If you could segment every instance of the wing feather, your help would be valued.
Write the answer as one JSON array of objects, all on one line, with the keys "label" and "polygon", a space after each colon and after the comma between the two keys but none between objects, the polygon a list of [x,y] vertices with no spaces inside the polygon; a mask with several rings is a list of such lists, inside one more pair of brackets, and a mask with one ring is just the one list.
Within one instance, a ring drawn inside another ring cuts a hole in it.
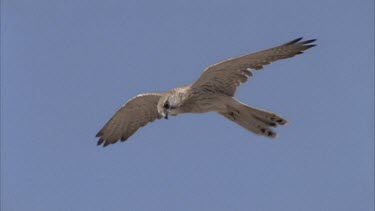
[{"label": "wing feather", "polygon": [[299,54],[308,49],[316,45],[312,44],[316,39],[301,41],[303,39],[301,38],[296,39],[276,47],[250,54],[225,60],[210,66],[205,70],[199,78],[192,86],[192,88],[209,87],[214,91],[223,93],[232,96],[234,95],[237,88],[240,84],[246,82],[248,78],[252,76],[250,69],[257,70],[262,69],[263,66],[275,61],[292,57]]},{"label": "wing feather", "polygon": [[99,139],[97,144],[105,146],[116,143],[118,140],[125,141],[139,129],[139,128],[144,126],[148,123],[161,118],[161,116],[157,110],[157,105],[159,100],[163,93],[147,93],[138,95],[130,100],[121,108],[116,112],[113,116],[96,135]]}]

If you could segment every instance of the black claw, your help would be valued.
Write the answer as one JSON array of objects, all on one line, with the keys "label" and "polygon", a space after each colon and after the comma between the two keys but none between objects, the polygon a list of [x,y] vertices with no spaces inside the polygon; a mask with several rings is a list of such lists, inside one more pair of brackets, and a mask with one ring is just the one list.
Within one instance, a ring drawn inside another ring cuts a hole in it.
[{"label": "black claw", "polygon": [[265,128],[261,128],[261,132],[264,133],[265,133],[266,129]]}]

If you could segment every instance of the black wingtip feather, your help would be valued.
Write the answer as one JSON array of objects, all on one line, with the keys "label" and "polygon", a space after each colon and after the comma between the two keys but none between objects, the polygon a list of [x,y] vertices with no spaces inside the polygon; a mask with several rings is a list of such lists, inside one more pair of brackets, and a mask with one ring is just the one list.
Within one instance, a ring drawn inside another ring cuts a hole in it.
[{"label": "black wingtip feather", "polygon": [[127,137],[122,137],[121,140],[121,142],[123,142],[127,140]]},{"label": "black wingtip feather", "polygon": [[312,39],[310,40],[309,40],[301,42],[301,44],[308,44],[316,41],[316,39]]},{"label": "black wingtip feather", "polygon": [[97,143],[98,146],[102,144],[104,141],[104,139],[99,139]]},{"label": "black wingtip feather", "polygon": [[308,49],[316,46],[315,44],[313,45],[307,45],[305,46],[307,50]]},{"label": "black wingtip feather", "polygon": [[286,45],[291,45],[296,43],[303,39],[303,37],[302,37],[295,39],[285,44]]},{"label": "black wingtip feather", "polygon": [[[298,38],[286,43],[285,45],[292,45],[297,43],[300,44],[304,45],[315,42],[317,39],[312,39],[300,42],[303,38],[304,37],[299,37],[301,38]],[[317,45],[308,45],[306,46],[310,46],[312,47]]]},{"label": "black wingtip feather", "polygon": [[103,134],[100,130],[96,135],[96,137],[99,137],[103,135]]}]

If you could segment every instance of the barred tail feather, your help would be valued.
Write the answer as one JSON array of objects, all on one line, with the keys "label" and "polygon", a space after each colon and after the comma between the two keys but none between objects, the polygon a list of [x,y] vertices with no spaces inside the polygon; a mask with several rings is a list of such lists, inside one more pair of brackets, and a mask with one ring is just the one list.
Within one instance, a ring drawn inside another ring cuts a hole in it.
[{"label": "barred tail feather", "polygon": [[248,106],[237,101],[236,103],[227,106],[227,111],[218,113],[222,115],[228,119],[236,123],[246,129],[258,135],[266,136],[267,137],[274,138],[278,135],[270,128],[280,125],[284,125],[288,122],[281,117],[273,113]]}]

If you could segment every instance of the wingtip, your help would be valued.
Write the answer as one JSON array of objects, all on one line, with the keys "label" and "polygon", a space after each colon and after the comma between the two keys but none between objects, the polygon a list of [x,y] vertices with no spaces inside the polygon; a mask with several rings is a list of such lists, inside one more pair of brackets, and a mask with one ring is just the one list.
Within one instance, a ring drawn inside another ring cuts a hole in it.
[{"label": "wingtip", "polygon": [[307,44],[315,42],[317,39],[311,39],[309,40],[307,40],[300,43],[302,44]]},{"label": "wingtip", "polygon": [[[299,41],[303,40],[303,37],[298,37],[300,38],[297,38],[293,40],[286,43],[285,45],[291,45],[296,44],[296,43],[305,45],[311,43],[315,42],[318,39],[314,39],[306,40],[301,42]],[[310,46],[313,47],[317,45],[308,45],[306,46]]]},{"label": "wingtip", "polygon": [[296,43],[303,39],[303,37],[298,37],[300,38],[297,38],[291,41],[286,43],[285,45],[291,45]]},{"label": "wingtip", "polygon": [[103,145],[103,147],[105,147],[111,144],[111,142],[110,144],[107,140]]},{"label": "wingtip", "polygon": [[99,139],[97,143],[98,146],[102,144],[105,140],[103,139]]},{"label": "wingtip", "polygon": [[315,44],[311,45],[306,45],[306,49],[308,49],[316,46],[318,45]]},{"label": "wingtip", "polygon": [[102,131],[99,131],[96,135],[95,137],[99,137],[103,135]]}]

